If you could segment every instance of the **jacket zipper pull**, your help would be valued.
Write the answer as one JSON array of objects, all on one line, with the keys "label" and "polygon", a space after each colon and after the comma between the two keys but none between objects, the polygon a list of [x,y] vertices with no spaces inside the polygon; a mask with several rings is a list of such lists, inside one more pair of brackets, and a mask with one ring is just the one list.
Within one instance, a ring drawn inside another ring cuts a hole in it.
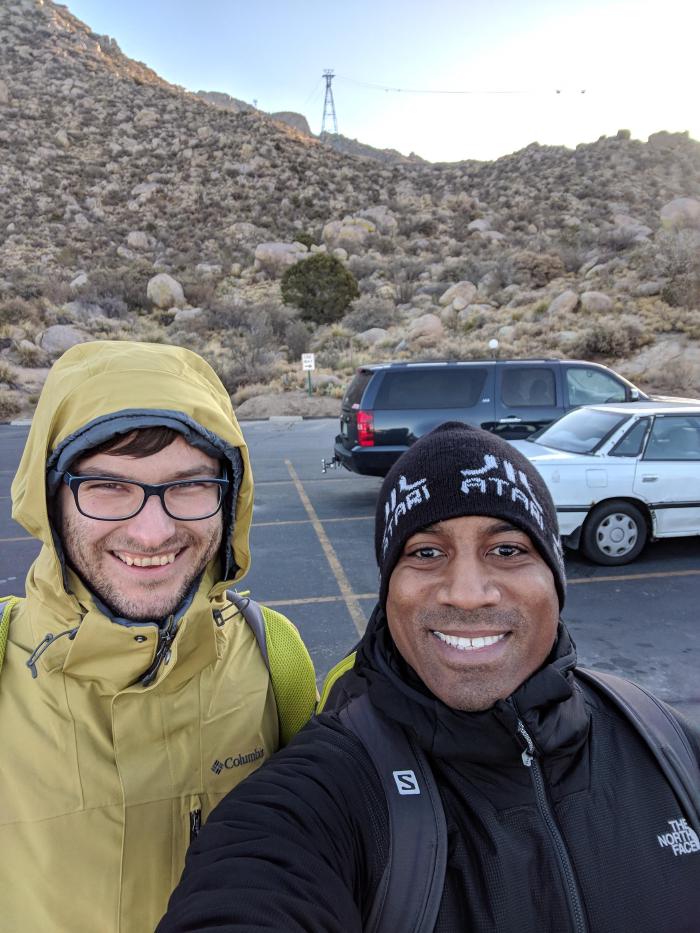
[{"label": "jacket zipper pull", "polygon": [[522,722],[518,721],[517,731],[526,743],[527,747],[522,751],[521,756],[522,761],[525,767],[530,768],[535,757],[535,747],[533,742]]},{"label": "jacket zipper pull", "polygon": [[166,626],[159,631],[158,644],[153,662],[140,680],[141,686],[148,686],[153,682],[162,663],[169,663],[171,654],[170,647],[177,633],[178,628],[173,615],[171,615]]},{"label": "jacket zipper pull", "polygon": [[197,809],[190,812],[190,843],[196,839],[199,834],[201,827],[201,809]]}]

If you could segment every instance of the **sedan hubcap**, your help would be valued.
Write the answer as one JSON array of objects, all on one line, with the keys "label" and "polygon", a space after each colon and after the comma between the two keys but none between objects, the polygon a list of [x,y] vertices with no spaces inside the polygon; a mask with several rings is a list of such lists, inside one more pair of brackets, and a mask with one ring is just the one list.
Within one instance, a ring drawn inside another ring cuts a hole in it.
[{"label": "sedan hubcap", "polygon": [[638,528],[633,519],[622,513],[614,513],[602,520],[596,530],[596,541],[600,550],[608,556],[622,556],[630,552],[636,544],[638,536]]}]

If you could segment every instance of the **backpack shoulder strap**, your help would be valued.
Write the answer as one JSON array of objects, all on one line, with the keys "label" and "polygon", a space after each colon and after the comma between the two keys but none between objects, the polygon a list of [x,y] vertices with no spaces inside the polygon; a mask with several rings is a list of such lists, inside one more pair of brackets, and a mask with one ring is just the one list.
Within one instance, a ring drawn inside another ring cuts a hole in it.
[{"label": "backpack shoulder strap", "polygon": [[240,612],[254,633],[269,672],[277,707],[280,729],[280,746],[286,745],[311,717],[318,697],[313,664],[298,631],[291,621],[282,614],[260,604],[246,596],[230,590],[226,595]]},{"label": "backpack shoulder strap", "polygon": [[317,712],[321,712],[325,709],[335,709],[342,705],[340,698],[344,685],[353,669],[356,657],[356,651],[351,649],[351,652],[336,663],[326,675],[317,708]]},{"label": "backpack shoulder strap", "polygon": [[687,737],[671,708],[648,692],[642,686],[615,675],[578,667],[575,672],[582,679],[595,687],[616,705],[631,723],[647,744],[682,805],[691,824],[696,831],[700,833],[700,765]]},{"label": "backpack shoulder strap", "polygon": [[339,713],[340,721],[362,741],[375,765],[386,796],[390,825],[389,856],[364,929],[368,933],[433,933],[443,893],[447,856],[447,833],[443,806],[435,780],[425,754],[408,736],[402,728],[387,721],[374,708],[365,694],[350,701]]},{"label": "backpack shoulder strap", "polygon": [[15,596],[0,597],[0,670],[2,667],[9,633],[10,619],[14,607],[21,599]]}]

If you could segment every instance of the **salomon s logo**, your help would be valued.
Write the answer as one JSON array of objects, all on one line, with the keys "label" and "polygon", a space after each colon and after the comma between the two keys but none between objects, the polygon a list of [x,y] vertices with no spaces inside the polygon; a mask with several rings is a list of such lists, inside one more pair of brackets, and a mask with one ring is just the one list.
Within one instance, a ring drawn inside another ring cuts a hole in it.
[{"label": "salomon s logo", "polygon": [[402,770],[398,771],[393,771],[393,775],[398,791],[399,795],[420,795],[421,792],[419,787],[417,778],[413,770]]}]

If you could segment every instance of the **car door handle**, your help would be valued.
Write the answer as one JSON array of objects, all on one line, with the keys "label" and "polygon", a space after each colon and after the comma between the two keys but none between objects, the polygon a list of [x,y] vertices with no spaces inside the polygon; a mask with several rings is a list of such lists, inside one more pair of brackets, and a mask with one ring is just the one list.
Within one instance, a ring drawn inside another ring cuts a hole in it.
[{"label": "car door handle", "polygon": [[518,423],[522,421],[522,419],[516,416],[507,416],[507,417],[499,419],[499,423],[514,423],[518,422]]},{"label": "car door handle", "polygon": [[655,482],[658,481],[658,475],[643,475],[641,479],[642,482],[645,483]]}]

